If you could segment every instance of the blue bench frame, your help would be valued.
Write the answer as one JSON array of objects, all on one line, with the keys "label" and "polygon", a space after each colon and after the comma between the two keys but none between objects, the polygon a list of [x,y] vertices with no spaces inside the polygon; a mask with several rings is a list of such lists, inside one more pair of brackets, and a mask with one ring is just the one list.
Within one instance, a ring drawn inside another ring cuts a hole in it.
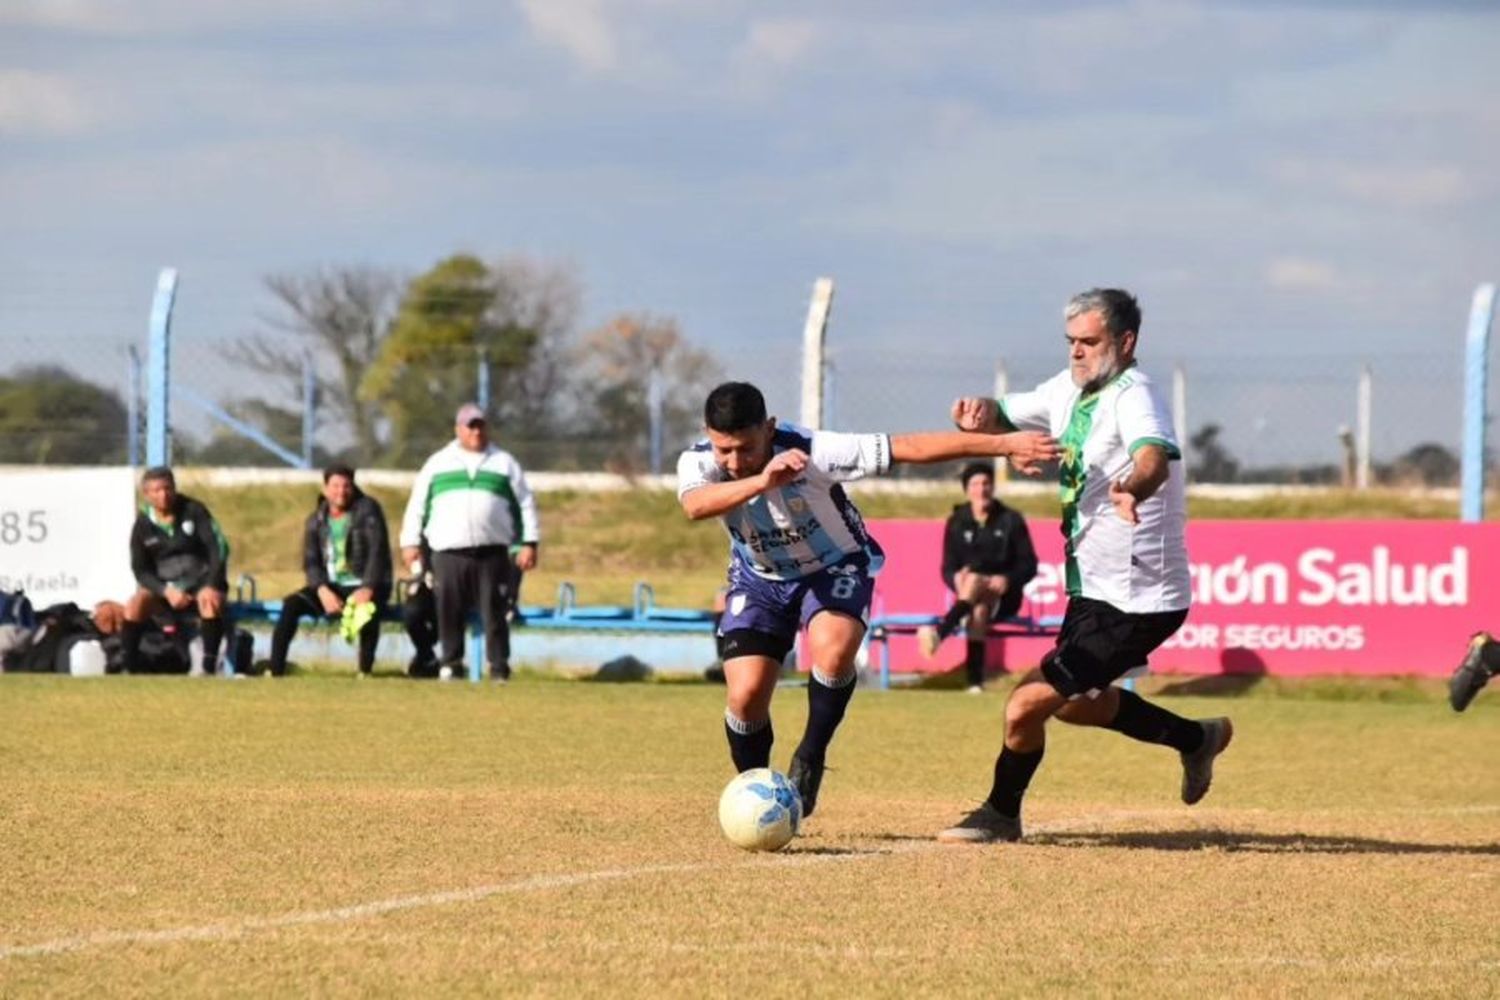
[{"label": "blue bench frame", "polygon": [[[521,605],[512,627],[580,631],[613,631],[659,633],[713,633],[713,612],[697,609],[663,607],[655,604],[654,590],[648,583],[639,582],[634,586],[632,606],[596,605],[578,605],[576,586],[566,580],[559,585],[556,604],[551,607]],[[282,600],[258,600],[255,580],[247,575],[240,578],[236,588],[236,599],[228,603],[226,615],[236,623],[278,621],[282,608]],[[467,665],[468,679],[477,683],[484,679],[484,637],[477,615],[470,619]],[[387,605],[381,621],[402,623],[401,601]]]},{"label": "blue bench frame", "polygon": [[[880,689],[890,688],[890,663],[889,640],[892,635],[914,635],[921,627],[937,625],[941,620],[940,616],[929,614],[886,614],[872,619],[867,634],[870,646],[880,645],[876,655]],[[1059,633],[1063,616],[1014,616],[992,622],[987,633],[990,637],[1001,637],[1055,638]]]}]

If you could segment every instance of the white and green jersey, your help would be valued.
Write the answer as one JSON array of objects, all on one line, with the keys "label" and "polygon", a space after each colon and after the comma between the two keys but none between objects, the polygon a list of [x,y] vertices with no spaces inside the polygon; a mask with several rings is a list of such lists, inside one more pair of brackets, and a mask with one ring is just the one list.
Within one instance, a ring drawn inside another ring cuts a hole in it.
[{"label": "white and green jersey", "polygon": [[[1018,429],[1046,431],[1059,441],[1063,454],[1060,482],[1068,594],[1103,601],[1129,614],[1180,610],[1190,606],[1191,583],[1185,543],[1185,492],[1178,444],[1170,411],[1144,372],[1132,365],[1099,391],[1084,397],[1067,369],[1028,392],[1008,394],[999,402],[1005,419]],[[1145,444],[1161,446],[1173,460],[1166,483],[1136,509],[1141,523],[1133,526],[1116,513],[1109,499],[1109,485],[1133,471],[1133,453]]]},{"label": "white and green jersey", "polygon": [[427,459],[418,474],[403,518],[400,539],[401,547],[418,547],[424,534],[432,551],[538,542],[539,526],[534,498],[519,464],[511,454],[489,444],[483,452],[467,451],[454,440]]}]

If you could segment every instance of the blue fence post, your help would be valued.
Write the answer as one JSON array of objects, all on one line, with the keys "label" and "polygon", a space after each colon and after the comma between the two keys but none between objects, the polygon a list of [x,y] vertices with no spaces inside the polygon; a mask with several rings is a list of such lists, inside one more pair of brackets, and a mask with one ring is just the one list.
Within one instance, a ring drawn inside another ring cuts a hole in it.
[{"label": "blue fence post", "polygon": [[476,403],[482,411],[488,415],[489,411],[491,390],[490,379],[490,370],[488,362],[487,349],[480,346],[477,350]]},{"label": "blue fence post", "polygon": [[649,376],[648,389],[649,453],[649,467],[652,475],[660,475],[662,470],[663,431],[664,417],[664,391],[659,371],[653,370]]},{"label": "blue fence post", "polygon": [[303,383],[302,392],[303,396],[302,443],[302,469],[313,469],[315,425],[316,421],[317,390],[315,370],[311,352],[303,352]]},{"label": "blue fence post", "polygon": [[1466,522],[1483,521],[1485,508],[1485,454],[1487,411],[1487,378],[1489,343],[1496,298],[1496,285],[1483,283],[1474,291],[1467,332],[1465,354],[1465,389],[1463,443],[1461,467],[1461,519]]},{"label": "blue fence post", "polygon": [[146,461],[149,466],[169,465],[171,460],[170,435],[170,324],[178,283],[178,271],[168,266],[159,272],[150,318],[148,356],[148,384]]},{"label": "blue fence post", "polygon": [[484,679],[486,664],[485,637],[482,627],[476,624],[469,626],[470,631],[468,665],[469,680],[473,683],[480,683]]},{"label": "blue fence post", "polygon": [[140,463],[140,416],[142,367],[139,351],[132,345],[127,348],[128,360],[127,391],[127,438],[126,442],[127,464],[133,468],[138,467]]}]

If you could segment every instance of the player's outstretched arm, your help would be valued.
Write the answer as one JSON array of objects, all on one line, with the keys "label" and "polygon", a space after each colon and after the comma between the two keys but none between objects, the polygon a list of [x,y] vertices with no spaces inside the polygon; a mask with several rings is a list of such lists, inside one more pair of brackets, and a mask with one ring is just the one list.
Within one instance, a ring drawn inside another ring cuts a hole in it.
[{"label": "player's outstretched arm", "polygon": [[682,495],[680,502],[687,516],[693,520],[700,520],[724,514],[767,490],[789,483],[805,471],[809,460],[805,452],[793,449],[776,454],[759,474],[739,479],[697,486]]},{"label": "player's outstretched arm", "polygon": [[891,461],[922,464],[974,457],[1007,457],[1018,470],[1028,475],[1040,474],[1040,464],[1058,458],[1060,453],[1057,444],[1048,434],[1032,431],[1018,431],[1008,433],[932,432],[892,435],[891,440]]}]

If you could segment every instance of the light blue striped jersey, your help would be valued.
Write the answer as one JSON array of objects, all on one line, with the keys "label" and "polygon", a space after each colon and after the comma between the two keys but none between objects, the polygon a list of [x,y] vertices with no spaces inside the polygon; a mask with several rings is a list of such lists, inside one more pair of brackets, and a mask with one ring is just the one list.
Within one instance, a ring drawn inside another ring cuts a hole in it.
[{"label": "light blue striped jersey", "polygon": [[[890,439],[886,434],[852,434],[810,430],[779,422],[773,436],[772,455],[795,449],[808,453],[810,461],[802,476],[784,486],[768,490],[721,516],[731,539],[733,556],[761,577],[778,580],[798,579],[862,553],[870,560],[869,574],[878,572],[884,556],[840,483],[885,473],[890,467]],[[730,480],[726,471],[716,463],[711,444],[705,439],[682,453],[678,463],[678,498],[699,487]]]}]

